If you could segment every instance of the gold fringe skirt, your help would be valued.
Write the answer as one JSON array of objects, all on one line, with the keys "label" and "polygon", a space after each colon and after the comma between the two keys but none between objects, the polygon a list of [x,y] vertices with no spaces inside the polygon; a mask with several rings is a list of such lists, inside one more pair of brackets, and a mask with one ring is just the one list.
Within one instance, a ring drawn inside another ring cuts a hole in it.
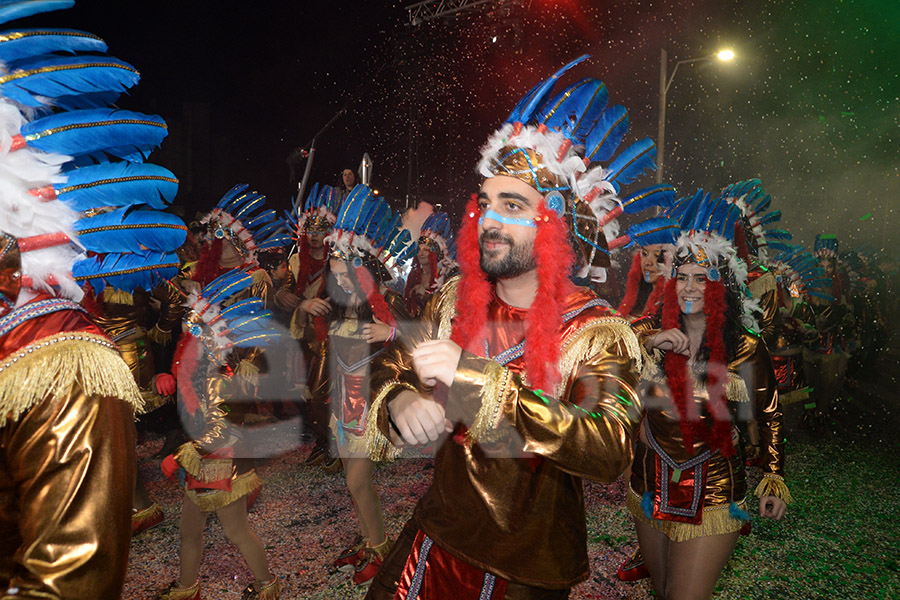
[{"label": "gold fringe skirt", "polygon": [[[627,508],[636,520],[651,526],[665,535],[671,540],[677,542],[686,541],[700,537],[732,533],[740,531],[745,522],[730,515],[729,504],[715,506],[703,506],[702,511],[702,520],[700,524],[693,524],[656,519],[649,519],[645,516],[641,503],[641,497],[629,486],[626,499]],[[736,503],[741,510],[746,511],[747,506],[746,498]]]},{"label": "gold fringe skirt", "polygon": [[227,492],[223,490],[184,490],[187,496],[202,512],[213,512],[230,504],[242,498],[261,486],[262,482],[254,469],[234,477],[231,491]]}]

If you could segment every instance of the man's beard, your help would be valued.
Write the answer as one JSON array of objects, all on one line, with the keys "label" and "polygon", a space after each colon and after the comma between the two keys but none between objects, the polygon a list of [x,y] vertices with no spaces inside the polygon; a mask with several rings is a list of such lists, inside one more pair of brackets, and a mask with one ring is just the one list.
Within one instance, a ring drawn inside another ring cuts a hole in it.
[{"label": "man's beard", "polygon": [[[486,231],[479,237],[480,259],[480,266],[487,276],[493,279],[508,279],[520,276],[535,269],[534,247],[533,242],[516,244],[510,236],[505,236],[495,231]],[[503,258],[498,260],[489,258],[487,254],[497,252],[493,250],[486,250],[484,246],[485,242],[503,242],[509,246],[509,250]]]}]

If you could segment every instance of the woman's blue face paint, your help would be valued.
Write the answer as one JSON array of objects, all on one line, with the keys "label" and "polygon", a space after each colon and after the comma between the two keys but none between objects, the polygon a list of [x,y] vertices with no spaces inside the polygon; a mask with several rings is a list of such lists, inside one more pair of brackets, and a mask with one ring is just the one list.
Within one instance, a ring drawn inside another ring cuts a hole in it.
[{"label": "woman's blue face paint", "polygon": [[646,272],[644,272],[643,276],[644,280],[646,283],[650,283],[650,278],[651,274]]},{"label": "woman's blue face paint", "polygon": [[693,311],[693,306],[694,302],[690,301],[685,301],[685,313],[690,315]]}]

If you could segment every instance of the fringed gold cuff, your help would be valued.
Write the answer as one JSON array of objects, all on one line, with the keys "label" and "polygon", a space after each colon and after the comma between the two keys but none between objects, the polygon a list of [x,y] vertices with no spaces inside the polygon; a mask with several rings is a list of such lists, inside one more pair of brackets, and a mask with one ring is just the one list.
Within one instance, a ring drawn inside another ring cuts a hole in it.
[{"label": "fringed gold cuff", "polygon": [[244,379],[254,386],[257,386],[259,381],[259,368],[251,362],[247,360],[241,360],[236,370],[236,374]]},{"label": "fringed gold cuff", "polygon": [[394,380],[384,385],[372,399],[365,428],[364,438],[367,451],[371,460],[376,461],[388,461],[393,460],[401,454],[402,450],[391,443],[390,439],[383,434],[378,426],[378,416],[381,411],[381,407],[388,395],[399,388],[404,388],[418,393],[413,385]]},{"label": "fringed gold cuff", "polygon": [[787,504],[793,503],[793,499],[785,482],[783,477],[773,474],[765,473],[755,490],[756,497],[773,496],[782,500]]},{"label": "fringed gold cuff", "polygon": [[[626,497],[627,508],[634,518],[651,526],[665,535],[672,541],[679,542],[686,541],[700,537],[725,534],[740,531],[744,524],[742,520],[733,518],[730,513],[730,504],[702,508],[702,522],[698,525],[658,519],[648,519],[643,512],[640,496],[629,487]],[[736,503],[739,509],[746,512],[747,508],[746,498]]]},{"label": "fringed gold cuff", "polygon": [[485,443],[498,441],[505,436],[503,432],[497,430],[504,413],[504,404],[512,378],[512,371],[496,362],[490,361],[485,368],[484,375],[485,382],[480,391],[481,405],[470,428],[467,433],[467,439],[473,442]]},{"label": "fringed gold cuff", "polygon": [[103,302],[113,304],[134,305],[133,295],[131,293],[115,289],[111,287],[105,287],[103,294]]},{"label": "fringed gold cuff", "polygon": [[160,345],[168,345],[172,340],[172,332],[160,329],[158,325],[155,325],[146,333],[150,340]]},{"label": "fringed gold cuff", "polygon": [[184,468],[187,473],[196,478],[200,479],[201,465],[201,457],[196,448],[192,442],[186,442],[177,449],[174,454],[174,459],[180,466]]},{"label": "fringed gold cuff", "polygon": [[118,398],[132,405],[136,414],[144,412],[144,402],[129,368],[121,358],[114,344],[104,336],[83,332],[58,333],[39,340],[6,357],[0,365],[0,427],[4,427],[8,419],[17,420],[21,414],[46,398],[59,398],[69,393],[74,385],[79,385],[85,395]]},{"label": "fringed gold cuff", "polygon": [[231,491],[217,490],[208,491],[188,490],[184,491],[188,497],[202,512],[213,512],[234,502],[246,496],[263,484],[254,469],[253,470],[234,478]]}]

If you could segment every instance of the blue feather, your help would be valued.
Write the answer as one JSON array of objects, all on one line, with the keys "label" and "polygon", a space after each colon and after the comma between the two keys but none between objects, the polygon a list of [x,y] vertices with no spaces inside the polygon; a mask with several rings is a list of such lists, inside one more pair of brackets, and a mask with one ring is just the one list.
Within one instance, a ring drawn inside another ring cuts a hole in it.
[{"label": "blue feather", "polygon": [[[85,94],[111,92],[120,93],[137,84],[139,77],[137,70],[126,62],[110,57],[81,56],[67,57],[55,57],[40,56],[36,58],[17,62],[9,65],[9,73],[0,78],[0,90],[6,96],[24,105],[34,107],[45,106],[47,98]],[[44,97],[41,101],[36,96]]]},{"label": "blue feather", "polygon": [[75,110],[107,108],[116,103],[122,92],[114,91],[99,92],[71,95],[63,95],[53,98],[52,105],[58,109],[70,111]]},{"label": "blue feather", "polygon": [[768,225],[776,222],[780,220],[782,216],[781,210],[777,210],[768,213],[762,217],[759,221],[759,225]]},{"label": "blue feather", "polygon": [[243,271],[238,271],[234,276],[221,283],[215,291],[211,295],[203,294],[210,303],[224,302],[238,294],[250,288],[253,283],[253,276]]},{"label": "blue feather", "polygon": [[271,311],[265,310],[256,313],[237,317],[232,316],[231,320],[228,321],[228,327],[232,333],[247,333],[265,331],[271,324],[271,319],[272,315]]},{"label": "blue feather", "polygon": [[792,239],[792,234],[786,230],[776,229],[765,230],[765,235],[767,239],[782,240],[788,240]]},{"label": "blue feather", "polygon": [[254,191],[240,196],[233,201],[226,209],[234,217],[242,221],[242,223],[248,219],[253,212],[261,208],[265,205],[266,197]]},{"label": "blue feather", "polygon": [[524,123],[531,119],[533,114],[545,101],[546,96],[551,90],[556,81],[565,73],[570,69],[589,57],[589,55],[585,54],[569,63],[555,73],[551,77],[537,85],[526,96],[514,109],[507,121],[511,123],[518,122]]},{"label": "blue feather", "polygon": [[660,184],[639,190],[622,200],[622,207],[625,214],[634,214],[651,207],[661,207],[666,208],[672,206],[676,195],[675,188],[667,184]]},{"label": "blue feather", "polygon": [[[246,221],[242,221],[245,226],[255,232],[262,226],[277,220],[277,214],[275,210],[271,209],[267,209],[260,212],[252,218]],[[263,201],[266,198],[262,197]]]},{"label": "blue feather", "polygon": [[166,123],[161,117],[117,109],[91,109],[60,113],[27,123],[22,127],[21,132],[29,146],[47,152],[53,152],[65,155],[76,156],[102,151],[122,157],[126,149],[135,150],[158,147],[167,134]]},{"label": "blue feather", "polygon": [[276,332],[254,332],[237,337],[233,343],[233,346],[243,348],[250,347],[263,347],[268,345],[280,337]]},{"label": "blue feather", "polygon": [[291,235],[287,233],[282,233],[271,237],[257,244],[257,248],[262,251],[268,250],[270,249],[283,247],[293,244],[293,239]]},{"label": "blue feather", "polygon": [[730,516],[734,519],[744,521],[750,521],[750,516],[746,511],[741,509],[733,500],[730,504],[729,511]]},{"label": "blue feather", "polygon": [[617,187],[631,183],[647,170],[656,168],[654,161],[656,153],[656,146],[654,141],[648,137],[632,144],[617,156],[608,167],[608,172],[604,178]]},{"label": "blue feather", "polygon": [[606,161],[611,158],[629,129],[629,118],[627,110],[621,105],[615,105],[606,109],[586,138],[585,158],[592,162],[597,161]]},{"label": "blue feather", "polygon": [[181,263],[176,254],[148,253],[144,254],[130,253],[111,253],[102,257],[94,256],[76,262],[73,266],[73,275],[76,282],[89,282],[98,295],[108,285],[116,289],[131,293],[137,289],[150,290],[158,281],[176,276]]},{"label": "blue feather", "polygon": [[213,296],[225,287],[238,280],[247,277],[251,277],[246,272],[239,269],[233,269],[221,275],[208,284],[201,290],[201,294],[203,297],[208,299]]},{"label": "blue feather", "polygon": [[222,196],[216,205],[216,208],[224,209],[228,205],[236,198],[249,188],[249,184],[237,184]]},{"label": "blue feather", "polygon": [[68,179],[65,183],[54,185],[58,198],[71,208],[79,212],[102,206],[124,206],[144,204],[158,210],[165,209],[175,198],[178,187],[178,181],[170,171],[157,165],[125,162],[113,162],[69,170],[67,174]]},{"label": "blue feather", "polygon": [[265,309],[264,300],[254,297],[236,303],[224,309],[220,313],[220,317],[227,319],[235,318],[246,315],[254,314]]},{"label": "blue feather", "polygon": [[677,222],[669,218],[663,217],[654,217],[642,222],[630,226],[626,232],[631,241],[628,245],[636,244],[643,247],[644,246],[658,244],[674,244],[678,237],[681,231]]},{"label": "blue feather", "polygon": [[579,143],[587,134],[605,109],[608,98],[608,92],[604,83],[594,79],[583,79],[565,90],[549,101],[536,119],[538,123],[543,123],[550,129],[560,130],[572,143]]},{"label": "blue feather", "polygon": [[107,47],[103,40],[94,34],[76,30],[60,29],[20,29],[20,30],[4,32],[0,38],[0,60],[8,63],[40,55],[67,52],[71,53],[80,52],[106,53]]},{"label": "blue feather", "polygon": [[40,13],[71,8],[74,4],[74,0],[6,0],[0,4],[0,24],[23,18]]},{"label": "blue feather", "polygon": [[643,492],[641,500],[641,505],[642,511],[644,515],[647,519],[653,519],[653,510],[654,498],[652,494],[648,492]]},{"label": "blue feather", "polygon": [[74,223],[74,228],[78,235],[78,241],[87,250],[99,253],[120,252],[144,252],[148,250],[156,252],[173,252],[184,243],[187,233],[187,227],[177,215],[151,210],[132,210],[126,207],[107,213],[80,219]]}]

